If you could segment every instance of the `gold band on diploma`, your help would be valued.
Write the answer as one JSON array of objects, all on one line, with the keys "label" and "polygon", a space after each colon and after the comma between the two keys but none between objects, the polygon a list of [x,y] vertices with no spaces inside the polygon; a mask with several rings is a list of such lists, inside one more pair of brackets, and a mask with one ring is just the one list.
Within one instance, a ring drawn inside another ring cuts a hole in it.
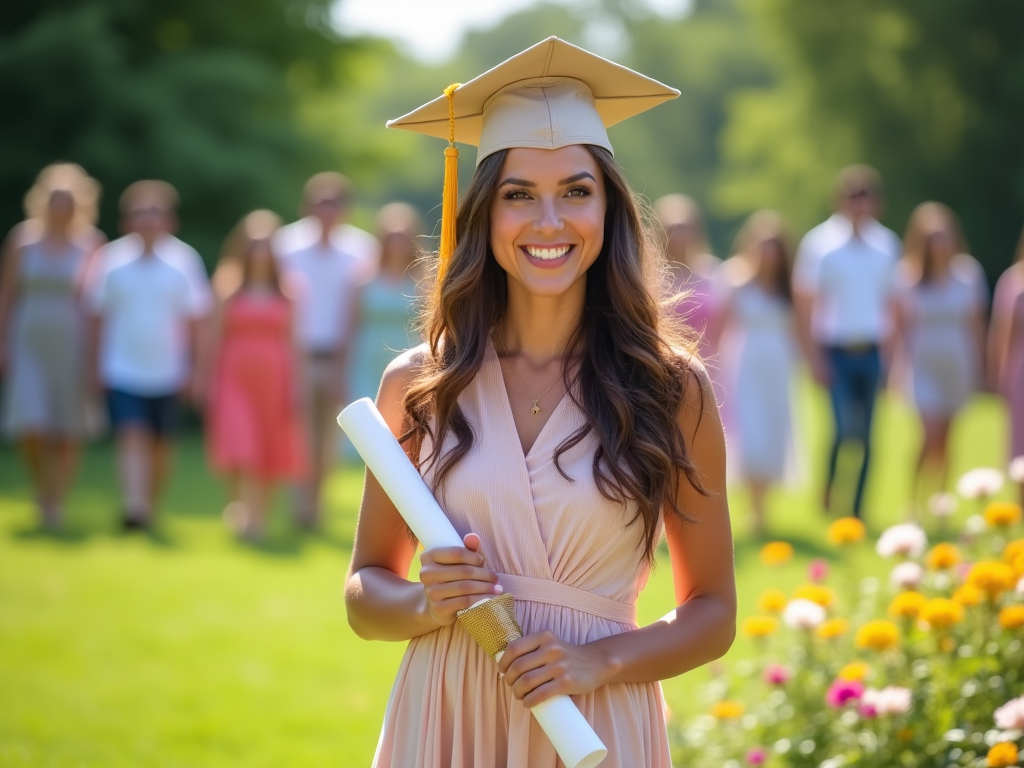
[{"label": "gold band on diploma", "polygon": [[514,599],[512,594],[508,593],[488,600],[459,613],[457,620],[488,655],[495,659],[511,642],[522,637],[522,631],[516,619],[514,611]]}]

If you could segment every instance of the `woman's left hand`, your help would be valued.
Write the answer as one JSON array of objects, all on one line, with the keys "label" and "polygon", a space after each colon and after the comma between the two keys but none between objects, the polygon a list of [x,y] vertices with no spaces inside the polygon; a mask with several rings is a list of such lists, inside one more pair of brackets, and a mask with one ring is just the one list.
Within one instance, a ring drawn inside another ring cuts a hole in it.
[{"label": "woman's left hand", "polygon": [[532,707],[558,694],[586,694],[607,683],[608,665],[593,645],[574,645],[563,641],[550,631],[545,630],[519,639],[509,644],[498,665],[506,684],[510,686],[515,697],[520,700],[528,707]]}]

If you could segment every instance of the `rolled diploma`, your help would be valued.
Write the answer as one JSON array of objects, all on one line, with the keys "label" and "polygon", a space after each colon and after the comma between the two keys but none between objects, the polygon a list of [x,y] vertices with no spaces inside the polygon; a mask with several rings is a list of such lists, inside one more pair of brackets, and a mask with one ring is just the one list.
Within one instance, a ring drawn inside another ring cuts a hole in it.
[{"label": "rolled diploma", "polygon": [[[361,398],[348,406],[337,416],[337,421],[412,531],[426,549],[464,545],[462,538],[453,527],[370,398]],[[568,695],[558,695],[534,707],[531,711],[567,768],[592,768],[600,763],[608,751]]]}]

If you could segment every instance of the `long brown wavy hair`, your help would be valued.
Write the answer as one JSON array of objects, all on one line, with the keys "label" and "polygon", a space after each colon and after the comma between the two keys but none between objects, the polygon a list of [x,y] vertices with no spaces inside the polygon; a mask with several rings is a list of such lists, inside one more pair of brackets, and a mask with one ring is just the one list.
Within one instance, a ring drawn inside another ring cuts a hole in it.
[{"label": "long brown wavy hair", "polygon": [[[563,379],[569,396],[585,415],[587,424],[566,438],[555,451],[555,467],[570,481],[558,460],[592,432],[599,442],[592,467],[600,493],[619,503],[635,502],[637,512],[628,524],[642,523],[645,558],[652,560],[657,541],[659,515],[664,509],[691,523],[675,501],[681,474],[702,494],[705,490],[676,419],[697,360],[693,337],[673,321],[669,305],[660,302],[665,273],[663,253],[642,216],[642,205],[632,192],[608,151],[586,144],[603,174],[608,198],[602,251],[587,273],[584,311],[564,354]],[[456,226],[458,245],[441,284],[427,298],[420,326],[428,352],[403,402],[411,428],[404,436],[417,456],[426,436],[431,437],[431,451],[418,459],[423,466],[433,465],[438,486],[473,445],[474,432],[456,400],[481,368],[490,332],[503,319],[507,301],[507,276],[490,249],[490,213],[507,150],[495,153],[481,162],[459,207]],[[446,453],[441,450],[450,432],[456,443]]]}]

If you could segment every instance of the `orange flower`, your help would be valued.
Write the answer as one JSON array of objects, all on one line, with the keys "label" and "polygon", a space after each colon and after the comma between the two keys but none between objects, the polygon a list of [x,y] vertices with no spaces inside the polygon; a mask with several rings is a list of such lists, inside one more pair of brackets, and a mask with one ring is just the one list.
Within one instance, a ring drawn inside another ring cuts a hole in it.
[{"label": "orange flower", "polygon": [[956,590],[952,596],[952,600],[965,607],[972,607],[980,604],[985,599],[985,594],[976,587],[969,584],[964,584]]},{"label": "orange flower", "polygon": [[1019,629],[1024,626],[1024,606],[1018,605],[1014,605],[1003,608],[999,613],[998,620],[1001,627],[1010,630]]},{"label": "orange flower", "polygon": [[851,681],[862,681],[871,674],[871,667],[864,662],[857,660],[844,665],[839,671],[838,676],[841,679]]},{"label": "orange flower", "polygon": [[736,719],[740,717],[744,714],[744,707],[741,702],[726,700],[715,703],[712,707],[711,714],[718,719]]},{"label": "orange flower", "polygon": [[770,589],[763,592],[758,601],[758,609],[765,613],[781,613],[788,602],[788,599],[783,591],[778,589]]},{"label": "orange flower", "polygon": [[865,526],[858,518],[852,517],[844,517],[836,520],[829,526],[827,534],[828,541],[833,544],[842,546],[856,543],[864,539],[866,532]]},{"label": "orange flower", "polygon": [[835,603],[835,595],[834,591],[827,587],[817,584],[806,584],[797,588],[794,594],[794,598],[799,598],[806,599],[819,605],[824,608],[828,608]]},{"label": "orange flower", "polygon": [[964,612],[962,605],[955,601],[943,598],[936,598],[927,601],[920,610],[919,617],[926,625],[932,629],[941,631],[946,630],[963,620]]},{"label": "orange flower", "polygon": [[916,619],[920,610],[927,600],[922,594],[912,591],[907,591],[899,594],[893,599],[888,608],[888,613],[890,617],[895,618]]},{"label": "orange flower", "polygon": [[742,627],[744,633],[753,638],[760,638],[769,636],[775,633],[778,627],[778,619],[768,616],[766,617],[751,617],[746,619],[743,623]]},{"label": "orange flower", "polygon": [[899,631],[894,623],[884,620],[875,620],[867,623],[858,630],[855,637],[856,645],[861,648],[868,648],[880,652],[897,647],[899,640]]},{"label": "orange flower", "polygon": [[792,559],[794,552],[792,545],[787,542],[781,541],[773,541],[763,546],[760,552],[760,557],[761,561],[764,565],[773,566],[781,565]]},{"label": "orange flower", "polygon": [[987,760],[986,765],[990,768],[1010,768],[1017,765],[1019,760],[1019,754],[1017,746],[1012,742],[1000,742],[993,746],[987,754]]},{"label": "orange flower", "polygon": [[831,619],[819,625],[815,631],[817,636],[822,639],[827,640],[836,638],[844,634],[849,631],[849,622],[844,619]]},{"label": "orange flower", "polygon": [[990,600],[995,600],[1002,592],[1012,589],[1015,584],[1015,576],[1013,568],[1006,564],[998,561],[982,561],[975,564],[968,573],[966,582],[987,594]]},{"label": "orange flower", "polygon": [[1022,510],[1020,506],[1011,502],[1001,501],[997,501],[989,503],[984,512],[985,521],[988,525],[994,527],[1008,527],[1017,523],[1022,519]]},{"label": "orange flower", "polygon": [[1003,550],[1002,557],[1003,561],[1012,565],[1018,557],[1024,553],[1024,539],[1017,539],[1011,541],[1006,544]]},{"label": "orange flower", "polygon": [[929,551],[926,557],[926,563],[927,567],[933,570],[942,570],[950,568],[958,564],[962,559],[959,549],[955,545],[948,543],[939,543]]}]

